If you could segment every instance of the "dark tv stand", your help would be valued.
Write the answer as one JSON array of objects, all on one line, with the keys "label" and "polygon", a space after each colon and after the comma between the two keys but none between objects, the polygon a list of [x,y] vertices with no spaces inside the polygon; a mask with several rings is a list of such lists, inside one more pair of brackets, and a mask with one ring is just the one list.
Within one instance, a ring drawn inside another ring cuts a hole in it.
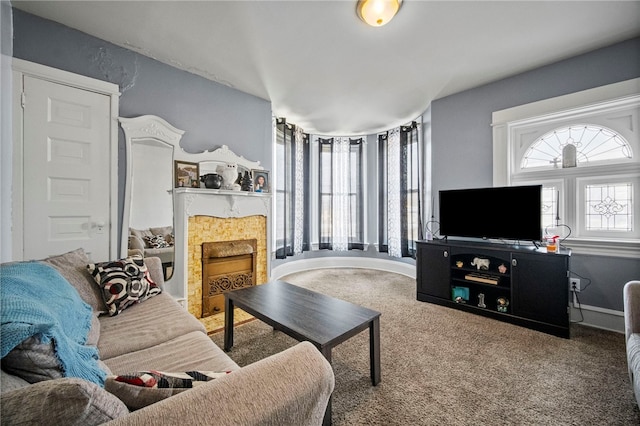
[{"label": "dark tv stand", "polygon": [[534,246],[516,246],[495,243],[447,239],[447,240],[417,241],[417,300],[438,304],[511,323],[569,339],[569,287],[568,283],[570,250],[563,249],[558,253],[547,253],[545,248]]}]

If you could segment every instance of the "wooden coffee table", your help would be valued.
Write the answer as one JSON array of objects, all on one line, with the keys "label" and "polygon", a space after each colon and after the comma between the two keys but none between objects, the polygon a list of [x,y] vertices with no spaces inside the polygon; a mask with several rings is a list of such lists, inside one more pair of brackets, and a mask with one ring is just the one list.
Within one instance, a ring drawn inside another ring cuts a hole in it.
[{"label": "wooden coffee table", "polygon": [[[332,348],[368,328],[370,343],[370,373],[373,386],[377,385],[381,379],[380,356],[380,327],[379,320],[381,313],[352,303],[305,289],[279,280],[270,283],[254,286],[225,293],[225,321],[224,350],[229,351],[233,345],[233,308],[237,307],[255,316],[255,317],[299,341],[308,341],[315,345],[330,363]],[[325,415],[324,424],[331,424],[331,398]]]}]

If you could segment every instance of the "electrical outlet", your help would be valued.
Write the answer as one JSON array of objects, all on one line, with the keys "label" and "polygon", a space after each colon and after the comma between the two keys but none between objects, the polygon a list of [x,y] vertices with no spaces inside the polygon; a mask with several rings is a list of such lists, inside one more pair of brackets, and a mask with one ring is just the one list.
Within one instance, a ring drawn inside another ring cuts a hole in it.
[{"label": "electrical outlet", "polygon": [[579,292],[581,291],[580,283],[580,279],[576,278],[569,278],[570,291]]}]

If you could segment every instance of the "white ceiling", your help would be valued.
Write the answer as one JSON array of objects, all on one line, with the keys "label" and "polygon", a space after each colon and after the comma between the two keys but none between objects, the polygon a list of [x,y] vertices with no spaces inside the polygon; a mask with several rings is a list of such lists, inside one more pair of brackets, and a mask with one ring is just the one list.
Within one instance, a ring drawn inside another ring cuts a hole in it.
[{"label": "white ceiling", "polygon": [[68,1],[12,1],[13,6],[33,14],[55,21],[177,67],[270,101],[274,114],[300,126],[306,131],[317,134],[349,135],[370,134],[406,123],[424,112],[432,100],[532,69],[640,35],[640,1],[447,1],[405,0],[397,16],[387,26],[372,28],[360,21],[355,12],[355,0],[314,1],[308,0],[271,1]]}]

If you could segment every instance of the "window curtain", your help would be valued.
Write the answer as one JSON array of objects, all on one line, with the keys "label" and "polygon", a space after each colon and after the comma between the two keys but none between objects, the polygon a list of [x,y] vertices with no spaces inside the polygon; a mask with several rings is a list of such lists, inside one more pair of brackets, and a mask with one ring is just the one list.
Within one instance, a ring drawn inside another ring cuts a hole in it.
[{"label": "window curtain", "polygon": [[309,151],[308,134],[304,133],[302,129],[292,124],[288,124],[284,118],[278,118],[276,122],[276,195],[276,258],[281,259],[309,250],[309,233],[310,226],[307,213],[308,205],[304,194],[309,192],[309,180],[304,171],[309,168]]},{"label": "window curtain", "polygon": [[387,184],[387,214],[388,252],[391,257],[402,257],[401,244],[402,215],[401,208],[401,190],[400,183],[402,175],[401,170],[400,151],[400,129],[396,128],[389,131],[387,146],[388,153],[387,174],[388,179]]},{"label": "window curtain", "polygon": [[401,231],[400,244],[401,256],[415,258],[416,250],[416,241],[423,238],[422,231],[422,219],[421,204],[422,183],[421,174],[422,167],[421,156],[421,145],[419,139],[419,126],[415,121],[410,125],[400,127],[400,168],[401,172],[400,187]]},{"label": "window curtain", "polygon": [[387,252],[392,257],[415,257],[416,246],[415,242],[422,238],[422,226],[421,201],[422,183],[420,172],[422,168],[420,142],[420,127],[415,121],[409,125],[399,127],[378,135],[379,173],[379,202],[378,248],[380,252]]},{"label": "window curtain", "polygon": [[345,137],[334,137],[332,138],[318,138],[319,154],[319,204],[320,208],[319,227],[319,248],[340,251],[364,248],[363,178],[362,167],[363,148],[364,138],[353,139]]},{"label": "window curtain", "polygon": [[378,180],[378,251],[388,253],[388,184],[389,180],[388,175],[388,148],[389,132],[385,132],[378,135],[378,171],[379,169]]}]

